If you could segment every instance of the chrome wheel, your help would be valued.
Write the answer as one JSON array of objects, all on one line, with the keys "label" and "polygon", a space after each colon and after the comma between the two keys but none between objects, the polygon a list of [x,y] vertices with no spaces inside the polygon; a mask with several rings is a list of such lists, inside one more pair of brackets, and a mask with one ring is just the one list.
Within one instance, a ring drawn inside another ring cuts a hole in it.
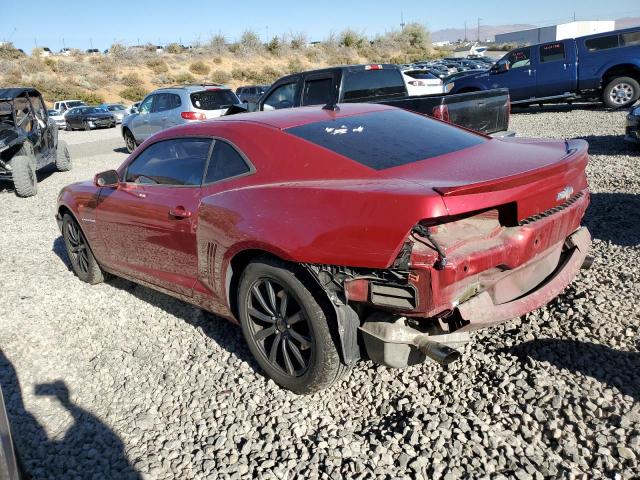
[{"label": "chrome wheel", "polygon": [[260,352],[269,363],[283,374],[293,377],[298,377],[304,374],[309,367],[313,350],[312,332],[306,313],[290,290],[271,278],[261,278],[254,282],[250,289],[246,306],[249,319],[249,330]]},{"label": "chrome wheel", "polygon": [[621,82],[614,85],[611,89],[609,95],[612,102],[619,105],[623,105],[627,104],[633,100],[635,93],[633,86],[625,82]]},{"label": "chrome wheel", "polygon": [[125,135],[125,144],[129,153],[131,153],[135,150],[136,146],[135,141],[132,134],[131,133],[127,131]]}]

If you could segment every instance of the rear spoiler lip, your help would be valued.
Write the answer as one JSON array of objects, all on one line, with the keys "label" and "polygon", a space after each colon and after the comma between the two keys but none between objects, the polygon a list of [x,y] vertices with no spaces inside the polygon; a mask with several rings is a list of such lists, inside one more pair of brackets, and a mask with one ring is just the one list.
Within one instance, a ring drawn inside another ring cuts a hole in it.
[{"label": "rear spoiler lip", "polygon": [[550,165],[533,170],[516,174],[511,176],[475,183],[456,186],[437,186],[432,188],[443,197],[448,197],[493,192],[510,188],[516,187],[543,177],[551,176],[567,170],[567,163],[570,163],[579,153],[583,152],[587,158],[587,144],[584,140],[570,141],[565,140],[566,153],[556,162]]}]

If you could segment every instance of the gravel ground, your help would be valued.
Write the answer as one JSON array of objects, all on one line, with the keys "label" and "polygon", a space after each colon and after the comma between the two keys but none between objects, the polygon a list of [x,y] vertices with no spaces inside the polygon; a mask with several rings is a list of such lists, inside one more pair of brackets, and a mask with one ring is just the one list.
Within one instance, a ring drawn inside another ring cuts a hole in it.
[{"label": "gravel ground", "polygon": [[594,268],[583,272],[561,297],[539,311],[476,335],[459,362],[444,369],[431,363],[399,371],[361,362],[338,386],[309,397],[298,397],[280,389],[256,370],[238,328],[161,294],[119,279],[92,287],[78,281],[71,272],[53,216],[56,196],[62,186],[119,164],[125,157],[118,130],[64,133],[76,161],[72,172],[43,175],[39,196],[21,200],[6,190],[0,194],[5,213],[0,220],[5,245],[0,266],[0,378],[16,442],[26,469],[36,478],[394,478],[413,476],[428,478],[638,478],[640,450],[640,359],[638,298],[640,293],[640,151],[622,143],[624,114],[591,107],[576,109],[547,107],[514,114],[511,126],[522,136],[583,137],[591,142],[590,182],[594,193],[586,221],[594,237]]}]

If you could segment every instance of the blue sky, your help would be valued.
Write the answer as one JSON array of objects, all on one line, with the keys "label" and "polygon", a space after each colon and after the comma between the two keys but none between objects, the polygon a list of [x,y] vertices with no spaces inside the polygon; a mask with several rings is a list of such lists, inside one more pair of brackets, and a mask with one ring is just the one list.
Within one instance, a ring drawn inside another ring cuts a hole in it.
[{"label": "blue sky", "polygon": [[462,28],[466,19],[470,27],[475,25],[479,16],[486,25],[525,23],[541,25],[557,23],[571,19],[574,13],[579,20],[603,20],[629,16],[640,16],[640,2],[636,0],[625,0],[611,4],[598,0],[522,0],[518,1],[464,0],[451,1],[357,0],[353,1],[317,0],[226,1],[184,0],[167,2],[160,0],[109,0],[105,2],[88,2],[84,0],[31,0],[28,4],[15,0],[4,0],[0,40],[11,41],[18,47],[30,51],[36,44],[57,50],[65,46],[73,48],[106,48],[115,41],[131,44],[151,42],[163,44],[180,41],[185,44],[198,40],[205,41],[213,34],[221,33],[231,40],[237,39],[244,30],[252,29],[263,37],[293,32],[305,32],[310,40],[320,40],[347,27],[351,27],[370,36],[399,28],[401,11],[406,22],[416,21],[426,25],[431,31],[450,27]]}]

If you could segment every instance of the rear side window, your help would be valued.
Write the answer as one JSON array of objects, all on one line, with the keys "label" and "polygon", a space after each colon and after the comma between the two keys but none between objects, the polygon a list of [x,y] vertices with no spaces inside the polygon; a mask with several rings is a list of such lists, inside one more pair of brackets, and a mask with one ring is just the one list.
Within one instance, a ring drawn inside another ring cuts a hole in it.
[{"label": "rear side window", "polygon": [[158,94],[157,96],[154,108],[156,112],[160,112],[173,109],[178,107],[182,104],[179,96],[175,94],[170,93]]},{"label": "rear side window", "polygon": [[249,167],[241,155],[230,145],[226,142],[220,140],[216,140],[204,183],[210,183],[241,175],[250,171]]},{"label": "rear side window", "polygon": [[620,35],[620,44],[623,46],[640,46],[640,31],[635,32],[625,33]]},{"label": "rear side window", "polygon": [[343,86],[343,100],[352,102],[362,99],[380,97],[386,98],[406,95],[406,89],[400,70],[390,69],[346,71],[344,75]]},{"label": "rear side window", "polygon": [[331,94],[332,78],[324,78],[322,79],[309,80],[305,82],[303,93],[303,105],[321,105],[327,103]]},{"label": "rear side window", "polygon": [[182,138],[162,141],[151,145],[135,158],[127,170],[125,177],[126,182],[149,185],[196,186],[201,185],[211,143],[211,139],[199,139]]},{"label": "rear side window", "polygon": [[239,103],[235,94],[229,90],[207,90],[204,91],[193,93],[190,96],[193,107],[202,110],[214,110],[227,108],[235,104]]},{"label": "rear side window", "polygon": [[585,40],[585,45],[588,51],[596,51],[608,49],[615,48],[619,47],[619,39],[618,35],[610,35],[608,36],[599,37]]},{"label": "rear side window", "polygon": [[405,110],[388,110],[347,117],[289,128],[286,132],[337,153],[375,170],[380,170],[399,166],[461,150],[488,141],[483,137]]},{"label": "rear side window", "polygon": [[529,47],[524,49],[516,50],[509,53],[507,57],[507,61],[510,69],[522,68],[530,65],[531,50]]},{"label": "rear side window", "polygon": [[540,47],[540,59],[541,63],[565,60],[565,54],[564,43],[560,43],[556,43],[544,45]]}]

